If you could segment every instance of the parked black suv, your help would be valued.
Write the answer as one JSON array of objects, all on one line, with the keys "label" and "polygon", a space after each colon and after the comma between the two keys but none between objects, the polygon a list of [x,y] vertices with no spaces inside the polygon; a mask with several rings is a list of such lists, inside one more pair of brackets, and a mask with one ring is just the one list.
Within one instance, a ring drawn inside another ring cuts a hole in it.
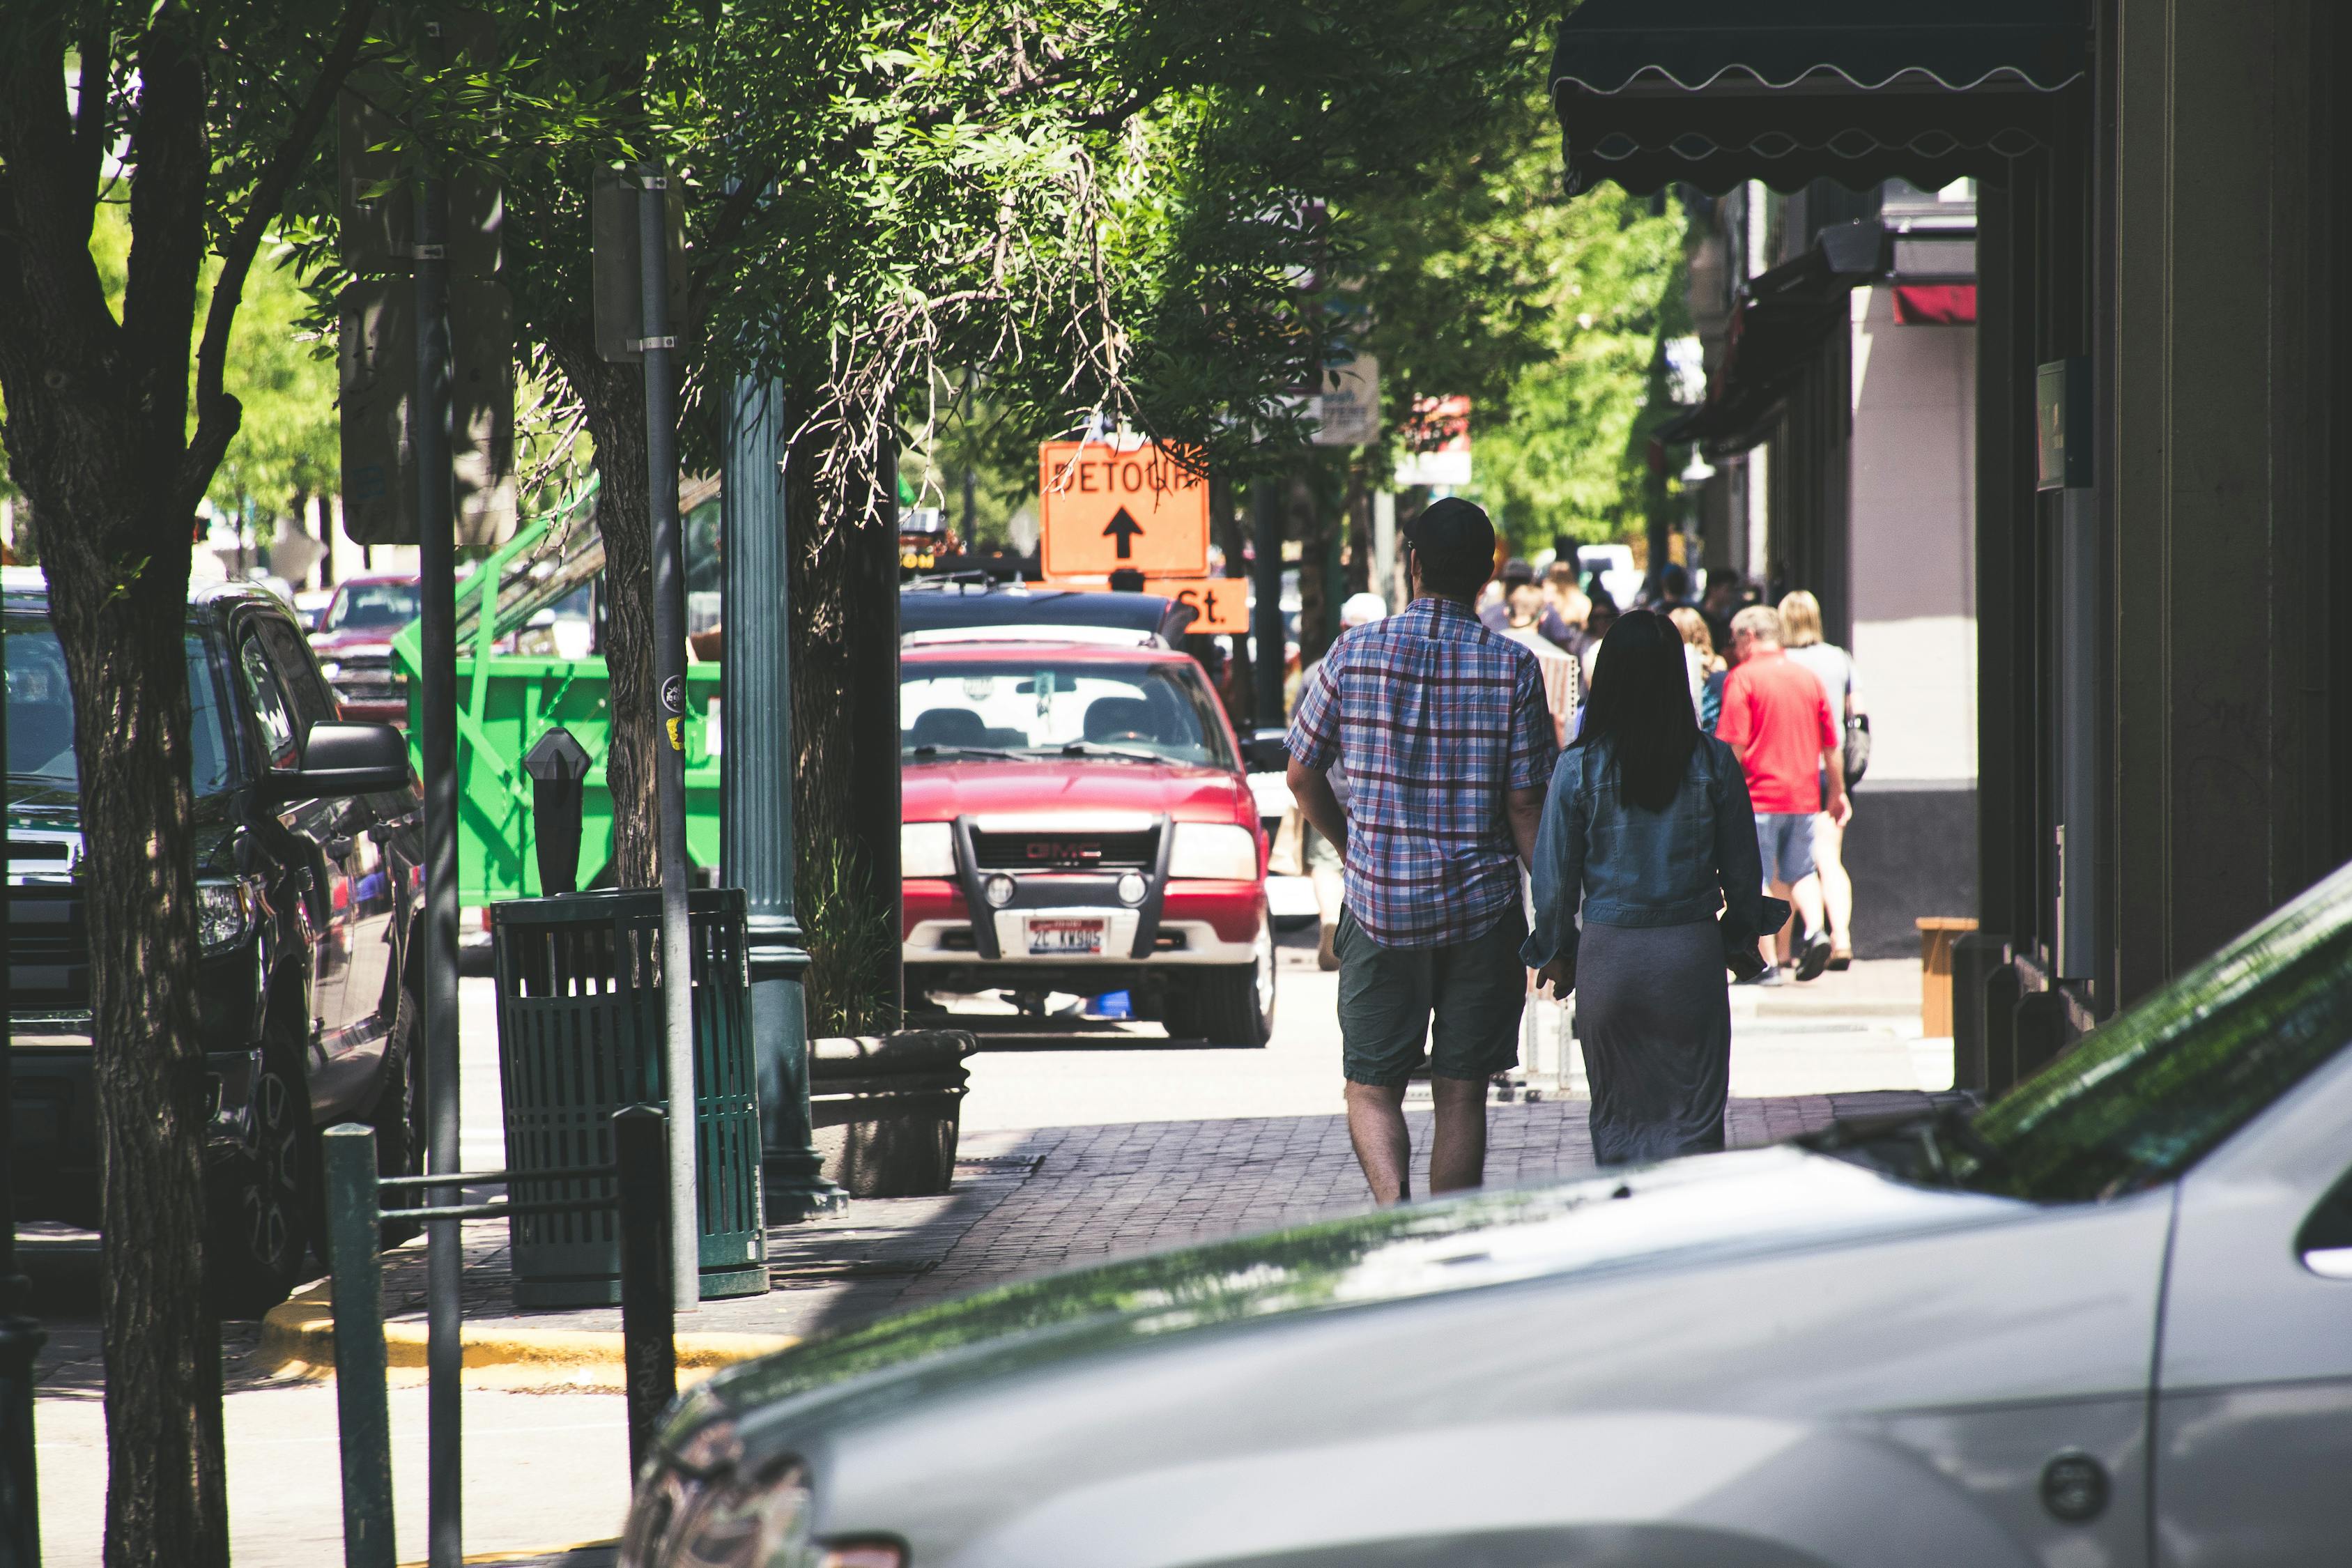
[{"label": "parked black suv", "polygon": [[[200,931],[197,1014],[215,1094],[205,1155],[213,1226],[206,1239],[207,1279],[224,1312],[247,1316],[277,1302],[301,1279],[305,1250],[322,1237],[318,1129],[339,1121],[372,1121],[385,1174],[415,1173],[423,1146],[413,927],[421,895],[420,798],[400,732],[387,725],[345,723],[291,611],[272,595],[241,584],[194,586],[186,625]],[[97,1225],[99,1147],[92,1078],[90,996],[74,731],[65,667],[37,572],[8,570],[5,584],[11,1061],[14,1100],[12,1172],[18,1217]]]}]

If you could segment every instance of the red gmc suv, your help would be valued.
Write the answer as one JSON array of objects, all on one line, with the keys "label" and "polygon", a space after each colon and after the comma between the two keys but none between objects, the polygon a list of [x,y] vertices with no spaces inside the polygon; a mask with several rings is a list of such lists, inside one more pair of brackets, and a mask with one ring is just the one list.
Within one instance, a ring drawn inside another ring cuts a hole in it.
[{"label": "red gmc suv", "polygon": [[1171,1036],[1257,1047],[1269,1038],[1275,1002],[1274,954],[1265,888],[1265,847],[1236,738],[1196,661],[1169,648],[1086,641],[935,642],[905,649],[901,669],[903,952],[908,994],[1004,992],[1032,1009],[1050,992],[1091,995],[1125,989],[1138,1016],[1163,1022]]}]

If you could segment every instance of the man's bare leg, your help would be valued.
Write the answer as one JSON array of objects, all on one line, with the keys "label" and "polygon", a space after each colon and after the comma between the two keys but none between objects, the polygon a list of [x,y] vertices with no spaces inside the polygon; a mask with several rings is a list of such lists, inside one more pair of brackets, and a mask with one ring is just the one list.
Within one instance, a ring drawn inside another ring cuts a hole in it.
[{"label": "man's bare leg", "polygon": [[1432,1146],[1431,1189],[1433,1194],[1481,1187],[1487,1131],[1486,1111],[1487,1080],[1432,1077],[1435,1112],[1435,1128]]},{"label": "man's bare leg", "polygon": [[1410,1142],[1402,1111],[1405,1086],[1366,1085],[1350,1080],[1344,1085],[1350,1140],[1375,1201],[1383,1205],[1406,1201],[1410,1196]]}]

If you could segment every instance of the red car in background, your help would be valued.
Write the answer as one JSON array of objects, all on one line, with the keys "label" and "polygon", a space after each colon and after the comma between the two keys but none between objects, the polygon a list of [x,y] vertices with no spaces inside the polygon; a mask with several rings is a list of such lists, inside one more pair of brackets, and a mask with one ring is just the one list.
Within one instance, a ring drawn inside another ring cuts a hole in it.
[{"label": "red car in background", "polygon": [[373,574],[349,576],[338,587],[309,639],[347,721],[406,724],[407,717],[406,689],[392,666],[391,639],[420,614],[419,579],[413,575]]},{"label": "red car in background", "polygon": [[1163,1022],[1171,1036],[1253,1047],[1267,1043],[1276,1003],[1274,952],[1265,889],[1265,848],[1237,740],[1197,662],[1170,648],[1083,642],[991,640],[934,643],[905,649],[901,666],[903,954],[908,994],[1003,992],[1032,1012],[1053,992],[1091,996],[1124,989],[1137,1016]]}]

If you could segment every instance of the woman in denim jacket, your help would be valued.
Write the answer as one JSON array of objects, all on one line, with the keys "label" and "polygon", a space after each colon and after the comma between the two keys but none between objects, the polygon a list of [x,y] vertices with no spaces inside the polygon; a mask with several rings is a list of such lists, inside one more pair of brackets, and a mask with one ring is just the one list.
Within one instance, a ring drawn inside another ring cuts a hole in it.
[{"label": "woman in denim jacket", "polygon": [[1617,620],[1600,648],[1580,731],[1553,773],[1532,868],[1533,925],[1522,958],[1560,994],[1578,993],[1578,1026],[1592,1090],[1590,1122],[1596,1159],[1606,1164],[1722,1149],[1730,1029],[1726,973],[1769,926],[1752,811],[1740,762],[1727,744],[1699,732],[1689,690],[1681,636],[1664,616],[1635,610]]}]

